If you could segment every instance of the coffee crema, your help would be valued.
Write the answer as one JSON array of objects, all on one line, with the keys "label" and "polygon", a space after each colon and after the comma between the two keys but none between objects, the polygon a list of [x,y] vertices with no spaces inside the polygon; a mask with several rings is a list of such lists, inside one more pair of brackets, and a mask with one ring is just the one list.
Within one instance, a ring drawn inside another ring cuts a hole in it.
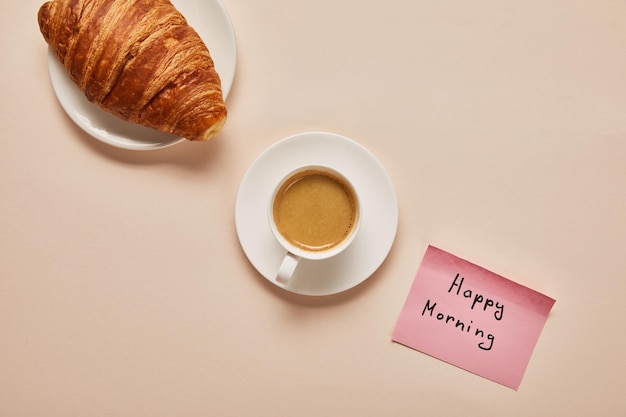
[{"label": "coffee crema", "polygon": [[295,173],[282,184],[275,196],[273,204],[273,219],[279,233],[291,244],[306,251],[319,252],[335,248],[348,238],[356,225],[359,216],[357,198],[351,186],[343,179],[330,172],[315,168],[311,168]]}]

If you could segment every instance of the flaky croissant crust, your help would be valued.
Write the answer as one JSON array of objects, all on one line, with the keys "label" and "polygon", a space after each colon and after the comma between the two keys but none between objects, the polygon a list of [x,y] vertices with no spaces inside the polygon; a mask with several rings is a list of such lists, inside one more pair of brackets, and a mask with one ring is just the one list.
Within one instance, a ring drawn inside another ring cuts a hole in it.
[{"label": "flaky croissant crust", "polygon": [[182,15],[168,0],[52,0],[42,5],[38,14],[40,30],[46,41],[56,54],[74,82],[85,94],[88,100],[124,120],[137,123],[192,140],[206,140],[216,135],[225,123],[227,113],[222,94],[220,79],[206,45]]}]

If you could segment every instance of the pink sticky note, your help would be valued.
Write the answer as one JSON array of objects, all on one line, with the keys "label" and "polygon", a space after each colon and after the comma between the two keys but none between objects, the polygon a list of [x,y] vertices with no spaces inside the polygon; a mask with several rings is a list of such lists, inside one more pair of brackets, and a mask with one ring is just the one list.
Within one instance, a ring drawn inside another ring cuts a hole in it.
[{"label": "pink sticky note", "polygon": [[429,246],[419,268],[393,333],[392,340],[513,389],[518,389],[537,341],[555,300],[442,250]]}]

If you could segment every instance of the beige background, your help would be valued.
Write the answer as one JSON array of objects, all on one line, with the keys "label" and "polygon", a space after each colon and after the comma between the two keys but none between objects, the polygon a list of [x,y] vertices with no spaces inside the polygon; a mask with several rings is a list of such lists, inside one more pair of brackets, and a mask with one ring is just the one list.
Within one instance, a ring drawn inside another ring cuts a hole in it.
[{"label": "beige background", "polygon": [[[626,285],[626,2],[619,0],[474,0],[400,0],[384,2],[365,0],[224,0],[236,29],[239,51],[237,73],[229,103],[230,121],[220,137],[207,144],[183,143],[167,149],[142,153],[112,148],[91,138],[71,122],[59,105],[48,79],[45,44],[35,23],[40,0],[11,0],[0,3],[0,417],[54,416],[452,416],[615,416],[624,413]],[[360,287],[332,297],[308,298],[289,294],[268,283],[250,266],[241,249],[234,228],[234,202],[239,183],[250,164],[264,149],[285,136],[308,130],[326,130],[349,136],[367,147],[385,165],[395,185],[400,205],[400,227],[392,252],[381,268]],[[390,335],[427,244],[433,244],[557,299],[518,393],[390,341]]]}]

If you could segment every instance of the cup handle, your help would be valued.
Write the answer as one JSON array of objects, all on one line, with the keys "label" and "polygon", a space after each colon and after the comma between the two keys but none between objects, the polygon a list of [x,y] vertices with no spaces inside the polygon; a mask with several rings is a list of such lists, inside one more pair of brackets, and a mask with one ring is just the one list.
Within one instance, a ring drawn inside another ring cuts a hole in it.
[{"label": "cup handle", "polygon": [[276,276],[276,280],[280,283],[287,285],[291,279],[300,259],[300,257],[289,252],[287,252],[279,268]]}]

